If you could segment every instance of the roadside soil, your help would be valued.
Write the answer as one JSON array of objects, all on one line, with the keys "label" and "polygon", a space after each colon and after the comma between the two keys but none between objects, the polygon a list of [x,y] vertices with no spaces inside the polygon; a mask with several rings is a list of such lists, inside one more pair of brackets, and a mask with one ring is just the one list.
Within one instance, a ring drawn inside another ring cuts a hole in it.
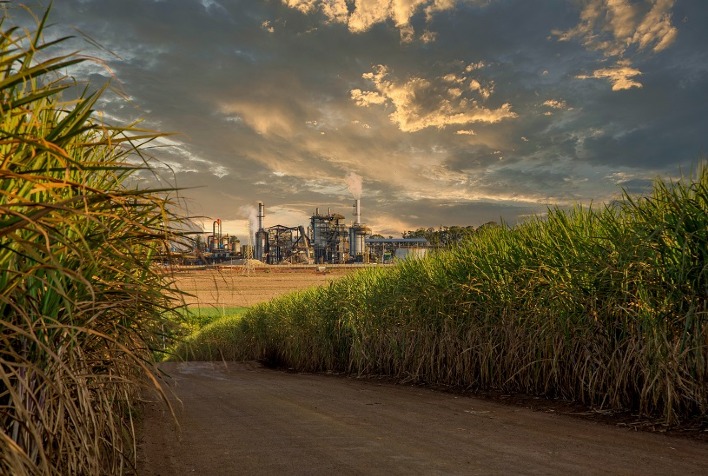
[{"label": "roadside soil", "polygon": [[[653,426],[630,416],[593,412],[572,404],[521,396],[493,395],[482,397],[396,384],[383,380],[292,373],[264,368],[259,363],[205,362],[163,363],[168,391],[178,425],[156,396],[148,398],[138,429],[138,474],[143,475],[346,474],[708,474],[708,433],[699,429],[688,432],[692,438],[683,438],[657,432],[636,431]],[[328,283],[353,271],[346,268],[330,268],[323,273],[314,268],[232,268],[177,272],[176,277],[179,289],[193,295],[185,298],[188,305],[211,306],[249,306],[291,291]]]}]

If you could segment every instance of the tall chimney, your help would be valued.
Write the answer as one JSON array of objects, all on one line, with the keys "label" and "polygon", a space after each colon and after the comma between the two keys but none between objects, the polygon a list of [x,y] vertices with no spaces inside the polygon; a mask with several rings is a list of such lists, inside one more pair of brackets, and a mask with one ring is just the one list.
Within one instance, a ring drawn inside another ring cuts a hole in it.
[{"label": "tall chimney", "polygon": [[354,203],[355,215],[355,224],[357,225],[361,223],[361,210],[360,199],[356,199]]},{"label": "tall chimney", "polygon": [[263,203],[259,201],[258,206],[258,231],[263,230],[264,207]]}]

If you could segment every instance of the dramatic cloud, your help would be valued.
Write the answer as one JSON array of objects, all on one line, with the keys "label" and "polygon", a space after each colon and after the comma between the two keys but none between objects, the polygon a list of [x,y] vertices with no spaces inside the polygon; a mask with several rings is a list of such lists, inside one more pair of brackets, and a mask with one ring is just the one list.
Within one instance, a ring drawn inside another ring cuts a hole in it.
[{"label": "dramatic cloud", "polygon": [[544,101],[543,105],[553,109],[566,109],[567,105],[565,101],[561,100],[551,99]]},{"label": "dramatic cloud", "polygon": [[639,70],[630,66],[628,61],[620,61],[615,67],[605,68],[595,70],[592,75],[579,75],[575,78],[582,79],[587,79],[591,78],[602,79],[608,79],[612,84],[612,90],[617,91],[634,88],[641,88],[642,84],[634,79],[636,77],[642,74]]},{"label": "dramatic cloud", "polygon": [[415,132],[430,127],[444,128],[448,126],[462,126],[474,123],[494,123],[518,117],[511,109],[511,105],[507,102],[496,108],[487,108],[482,103],[490,98],[494,88],[493,82],[483,87],[477,79],[449,73],[441,77],[429,79],[420,77],[413,77],[402,81],[392,78],[392,73],[386,66],[378,65],[372,72],[363,74],[363,78],[373,83],[374,91],[351,90],[351,97],[358,106],[367,107],[373,105],[390,105],[393,110],[388,117],[404,132]]},{"label": "dramatic cloud", "polygon": [[588,0],[580,15],[581,22],[574,28],[564,32],[555,31],[560,40],[580,39],[586,47],[603,52],[608,57],[621,57],[632,48],[647,49],[657,52],[664,50],[676,40],[677,30],[671,23],[671,12],[676,0],[643,0],[639,1],[623,0]]},{"label": "dramatic cloud", "polygon": [[[411,23],[412,17],[421,11],[425,13],[426,21],[430,22],[434,13],[452,9],[459,3],[482,4],[488,3],[487,1],[473,0],[282,0],[284,4],[303,13],[311,13],[315,11],[319,11],[324,14],[328,21],[346,24],[349,30],[354,33],[361,33],[367,31],[374,25],[391,21],[399,31],[402,42],[412,42],[415,38],[415,32]],[[421,41],[426,42],[434,41],[436,34],[427,30],[420,35]]]},{"label": "dramatic cloud", "polygon": [[658,53],[668,48],[676,39],[678,30],[671,22],[671,14],[676,0],[588,0],[580,15],[581,20],[578,25],[568,31],[555,31],[554,33],[562,42],[577,39],[589,49],[601,52],[607,59],[614,59],[618,62],[616,67],[598,69],[591,75],[578,75],[579,79],[596,78],[607,78],[613,85],[612,90],[616,91],[643,86],[634,78],[642,73],[633,66],[630,58],[636,52],[648,52]]},{"label": "dramatic cloud", "polygon": [[[708,101],[708,3],[702,0],[346,0],[222,0],[156,1],[54,0],[47,38],[75,35],[78,39],[59,48],[58,54],[78,50],[101,61],[68,70],[78,83],[95,89],[109,80],[113,91],[96,107],[109,124],[145,119],[140,126],[176,133],[148,145],[162,176],[178,185],[191,214],[204,216],[205,227],[220,217],[225,230],[247,242],[249,215],[259,200],[266,204],[266,225],[305,225],[317,206],[351,218],[351,196],[346,177],[361,185],[362,219],[379,234],[399,236],[404,230],[441,225],[473,225],[502,220],[511,224],[553,206],[608,202],[618,197],[621,187],[632,193],[644,193],[654,177],[671,177],[692,168],[708,151],[708,120],[703,107]],[[33,21],[10,1],[2,6],[27,28]],[[47,0],[22,0],[41,15]]]}]

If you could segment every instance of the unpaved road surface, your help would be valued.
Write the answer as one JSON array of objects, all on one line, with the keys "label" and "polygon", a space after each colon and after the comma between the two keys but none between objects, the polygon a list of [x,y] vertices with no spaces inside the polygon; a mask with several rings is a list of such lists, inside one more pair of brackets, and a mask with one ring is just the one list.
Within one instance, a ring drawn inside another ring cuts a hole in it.
[{"label": "unpaved road surface", "polygon": [[256,363],[226,363],[189,362],[164,364],[163,369],[171,375],[174,403],[180,426],[177,430],[170,415],[157,404],[146,405],[139,445],[139,475],[291,475],[532,474],[588,474],[667,475],[708,474],[708,443],[629,430],[559,414],[536,412],[525,408],[419,388],[331,376],[289,373],[267,369]]}]

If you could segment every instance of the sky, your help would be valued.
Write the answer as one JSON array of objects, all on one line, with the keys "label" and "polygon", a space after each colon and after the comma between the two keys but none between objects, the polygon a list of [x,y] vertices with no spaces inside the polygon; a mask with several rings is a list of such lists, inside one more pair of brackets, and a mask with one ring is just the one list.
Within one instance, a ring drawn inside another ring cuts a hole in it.
[{"label": "sky", "polygon": [[[199,217],[207,232],[218,217],[225,232],[247,239],[248,221],[259,201],[265,204],[265,225],[306,226],[316,207],[345,215],[347,222],[353,221],[351,184],[360,180],[363,221],[376,233],[395,236],[421,227],[478,226],[491,220],[512,225],[555,206],[598,205],[617,199],[623,189],[633,194],[647,193],[654,178],[676,179],[706,159],[708,133],[708,2],[703,0],[54,0],[47,38],[73,33],[77,38],[65,46],[97,59],[66,72],[95,86],[108,82],[120,94],[108,94],[100,104],[102,117],[119,124],[142,119],[141,126],[175,134],[152,144],[150,151],[163,165],[160,170],[179,187],[188,213]],[[23,2],[39,14],[48,1],[28,0]],[[22,13],[14,9],[10,14],[21,23]]]}]

